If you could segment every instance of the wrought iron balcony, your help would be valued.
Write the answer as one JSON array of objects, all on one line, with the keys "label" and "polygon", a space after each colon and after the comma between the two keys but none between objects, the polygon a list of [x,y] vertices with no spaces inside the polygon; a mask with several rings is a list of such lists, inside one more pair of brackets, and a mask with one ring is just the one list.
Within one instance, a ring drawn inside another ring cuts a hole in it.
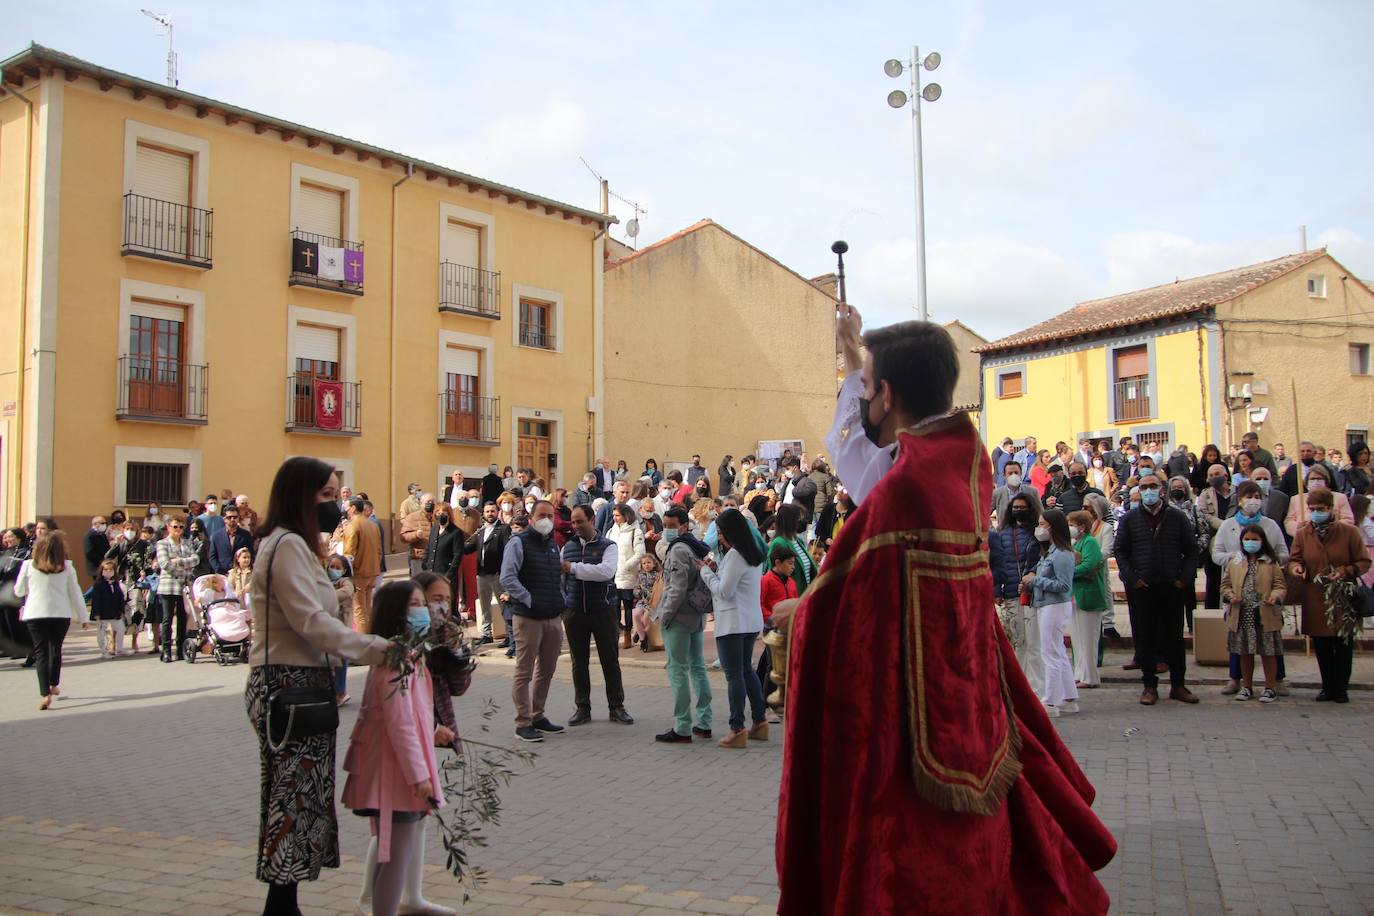
[{"label": "wrought iron balcony", "polygon": [[316,433],[330,435],[361,435],[361,383],[321,379],[307,373],[296,373],[287,376],[286,431]]},{"label": "wrought iron balcony", "polygon": [[481,397],[451,389],[438,393],[438,441],[447,444],[468,444],[497,445],[500,441],[500,397]]},{"label": "wrought iron balcony", "polygon": [[440,287],[439,310],[493,319],[500,319],[500,273],[443,260],[440,265]]},{"label": "wrought iron balcony", "polygon": [[207,423],[208,393],[208,366],[188,364],[177,359],[159,357],[126,356],[119,358],[116,419],[162,422],[202,426]]},{"label": "wrought iron balcony", "polygon": [[361,296],[363,292],[364,264],[363,243],[315,234],[296,229],[291,232],[291,271],[288,282],[289,286],[303,286]]},{"label": "wrought iron balcony", "polygon": [[1113,383],[1113,398],[1115,410],[1114,422],[1127,422],[1151,419],[1152,411],[1149,377],[1132,377]]},{"label": "wrought iron balcony", "polygon": [[208,269],[212,266],[212,211],[129,193],[124,196],[124,227],[121,254],[146,257]]}]

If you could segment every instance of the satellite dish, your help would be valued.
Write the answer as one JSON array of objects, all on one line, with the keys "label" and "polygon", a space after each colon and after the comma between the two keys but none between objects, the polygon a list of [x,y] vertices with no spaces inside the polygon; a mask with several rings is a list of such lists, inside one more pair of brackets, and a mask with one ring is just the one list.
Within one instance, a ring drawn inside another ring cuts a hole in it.
[{"label": "satellite dish", "polygon": [[632,218],[626,223],[625,230],[626,235],[630,238],[633,239],[637,238],[640,229],[639,222],[636,218]]},{"label": "satellite dish", "polygon": [[939,99],[942,94],[942,90],[939,84],[935,83],[929,83],[922,91],[922,97],[928,102],[933,102]]},{"label": "satellite dish", "polygon": [[890,59],[885,62],[883,70],[887,76],[895,78],[898,77],[903,73],[904,67],[903,62],[897,59]]},{"label": "satellite dish", "polygon": [[889,106],[895,109],[903,107],[908,101],[908,96],[903,90],[893,90],[887,97],[887,102]]},{"label": "satellite dish", "polygon": [[923,67],[928,71],[933,71],[940,65],[942,58],[938,52],[932,52],[924,58]]}]

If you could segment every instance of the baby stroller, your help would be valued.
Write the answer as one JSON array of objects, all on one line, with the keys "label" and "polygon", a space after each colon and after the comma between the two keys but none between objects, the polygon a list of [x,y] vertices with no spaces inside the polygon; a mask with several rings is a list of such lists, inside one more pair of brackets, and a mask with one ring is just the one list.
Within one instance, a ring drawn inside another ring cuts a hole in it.
[{"label": "baby stroller", "polygon": [[251,613],[241,600],[230,591],[224,576],[212,574],[199,577],[184,591],[183,598],[194,627],[188,634],[183,646],[185,657],[188,663],[194,663],[207,646],[218,664],[227,665],[234,661],[248,662],[251,645]]}]

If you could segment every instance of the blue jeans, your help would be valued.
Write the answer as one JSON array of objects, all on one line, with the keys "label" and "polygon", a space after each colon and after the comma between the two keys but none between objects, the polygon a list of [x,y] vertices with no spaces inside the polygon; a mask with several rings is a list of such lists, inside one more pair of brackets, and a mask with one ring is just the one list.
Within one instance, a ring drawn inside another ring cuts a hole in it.
[{"label": "blue jeans", "polygon": [[689,679],[697,694],[696,709],[697,727],[708,731],[712,725],[712,694],[704,662],[704,630],[689,631],[685,628],[669,624],[662,627],[661,631],[667,656],[668,674],[674,701],[675,730],[679,735],[690,736],[692,725],[692,703]]},{"label": "blue jeans", "polygon": [[335,689],[336,694],[341,696],[347,693],[347,674],[348,664],[346,660],[341,659],[338,665],[333,670]]},{"label": "blue jeans", "polygon": [[729,724],[733,732],[744,728],[744,707],[747,694],[754,724],[764,722],[766,715],[762,687],[757,674],[751,663],[757,633],[743,633],[716,637],[718,655],[727,680],[727,692],[729,704]]}]

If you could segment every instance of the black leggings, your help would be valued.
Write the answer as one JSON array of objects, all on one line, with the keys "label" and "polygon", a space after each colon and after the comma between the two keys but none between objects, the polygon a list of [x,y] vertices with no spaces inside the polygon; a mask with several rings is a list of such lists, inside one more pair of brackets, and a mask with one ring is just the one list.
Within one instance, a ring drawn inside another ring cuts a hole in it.
[{"label": "black leggings", "polygon": [[47,697],[52,687],[60,686],[63,642],[70,626],[70,618],[39,618],[25,622],[33,640],[36,669],[41,697]]},{"label": "black leggings", "polygon": [[635,604],[635,591],[631,589],[617,589],[617,601],[621,609],[619,626],[622,631],[629,631],[633,629],[633,612]]}]

